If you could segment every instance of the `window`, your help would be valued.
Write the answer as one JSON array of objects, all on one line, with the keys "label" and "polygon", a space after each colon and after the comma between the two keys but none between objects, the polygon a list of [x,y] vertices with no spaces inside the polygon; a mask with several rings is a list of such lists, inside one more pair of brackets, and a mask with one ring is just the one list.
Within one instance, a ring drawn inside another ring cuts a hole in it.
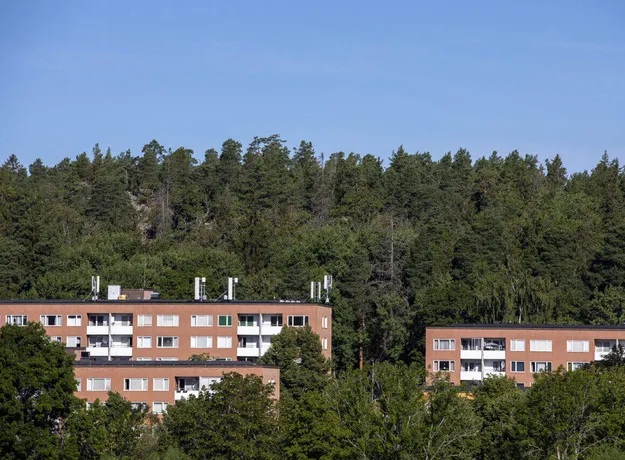
[{"label": "window", "polygon": [[53,343],[54,342],[62,343],[62,337],[60,336],[51,336],[50,339]]},{"label": "window", "polygon": [[191,327],[213,326],[213,315],[193,315],[191,318]]},{"label": "window", "polygon": [[322,318],[322,328],[328,328],[328,317],[324,316]]},{"label": "window", "polygon": [[589,341],[579,340],[568,340],[567,343],[567,352],[588,352],[589,350]]},{"label": "window", "polygon": [[482,365],[481,361],[461,361],[461,367],[464,372],[481,372],[482,370]]},{"label": "window", "polygon": [[150,336],[139,336],[141,337],[137,337],[137,348],[152,348],[152,337]]},{"label": "window", "polygon": [[158,337],[157,338],[157,347],[160,348],[178,348],[178,338],[177,336],[173,337],[169,336],[160,336]]},{"label": "window", "polygon": [[531,371],[532,373],[545,372],[551,372],[552,368],[552,363],[550,362],[531,362]]},{"label": "window", "polygon": [[141,327],[152,326],[152,315],[138,315],[138,326]]},{"label": "window", "polygon": [[228,326],[232,326],[232,316],[230,315],[219,315],[218,318],[218,326],[226,327]]},{"label": "window", "polygon": [[434,363],[434,371],[437,372],[454,372],[455,370],[455,361],[443,361],[435,360]]},{"label": "window", "polygon": [[212,337],[208,336],[193,336],[195,337],[191,337],[191,348],[212,348]]},{"label": "window", "polygon": [[157,318],[157,326],[170,327],[175,327],[179,325],[179,316],[177,315],[158,315]]},{"label": "window", "polygon": [[169,391],[169,379],[167,378],[154,378],[153,381],[153,391]]},{"label": "window", "polygon": [[525,372],[525,362],[521,361],[513,361],[510,363],[511,367],[511,372],[516,372],[518,373]]},{"label": "window", "polygon": [[232,337],[218,337],[218,348],[232,348]]},{"label": "window", "polygon": [[164,412],[166,412],[168,406],[168,402],[153,402],[152,411],[155,414],[160,414]]},{"label": "window", "polygon": [[217,357],[216,356],[215,361],[232,361],[232,358],[223,358]]},{"label": "window", "polygon": [[111,387],[110,378],[88,378],[87,381],[87,391],[110,391]]},{"label": "window", "polygon": [[283,324],[282,315],[271,315],[270,319],[270,323],[272,327],[282,327]]},{"label": "window", "polygon": [[75,379],[76,383],[76,391],[82,391],[82,383],[80,378],[77,378]]},{"label": "window", "polygon": [[80,347],[81,345],[81,336],[68,336],[67,339],[66,346],[71,348],[74,347]]},{"label": "window", "polygon": [[303,327],[309,324],[309,318],[306,314],[306,316],[288,316],[288,326],[295,327]]},{"label": "window", "polygon": [[471,351],[475,351],[482,350],[482,339],[480,338],[464,338],[462,339],[461,340],[461,344],[462,350]]},{"label": "window", "polygon": [[80,315],[68,315],[67,320],[67,326],[81,326],[82,324],[82,316]]},{"label": "window", "polygon": [[138,357],[134,359],[137,361],[150,361],[153,359],[149,357]]},{"label": "window", "polygon": [[109,345],[109,340],[108,336],[89,336],[88,339],[88,346],[91,347],[102,348],[107,348]]},{"label": "window", "polygon": [[238,327],[239,326],[248,326],[250,327],[255,325],[254,322],[254,316],[252,315],[239,315]]},{"label": "window", "polygon": [[435,339],[434,342],[434,350],[455,350],[455,340],[453,339]]},{"label": "window", "polygon": [[615,345],[616,343],[613,339],[612,341],[608,340],[596,340],[595,342],[595,346],[596,352],[603,353],[608,353],[615,349]]},{"label": "window", "polygon": [[521,390],[525,389],[525,384],[523,383],[518,382],[517,381],[516,386],[518,389],[523,389]]},{"label": "window", "polygon": [[124,391],[148,391],[148,378],[124,378]]},{"label": "window", "polygon": [[142,410],[148,405],[144,402],[131,402],[131,408],[135,410]]},{"label": "window", "polygon": [[132,326],[132,315],[127,315],[123,314],[125,315],[115,315],[114,319],[113,320],[113,325],[122,326]]},{"label": "window", "polygon": [[530,340],[530,351],[537,352],[551,352],[552,350],[552,341],[550,340]]},{"label": "window", "polygon": [[156,361],[178,361],[178,358],[176,357],[158,357],[157,356]]},{"label": "window", "polygon": [[324,337],[322,340],[322,348],[323,350],[327,350],[328,348],[328,339]]},{"label": "window", "polygon": [[525,351],[525,340],[521,339],[514,339],[510,340],[510,350],[512,351],[521,352]]},{"label": "window", "polygon": [[41,315],[40,317],[40,321],[42,325],[47,326],[62,326],[62,316],[60,315]]},{"label": "window", "polygon": [[568,371],[573,371],[583,367],[588,362],[569,362],[568,364],[567,362],[567,367]]},{"label": "window", "polygon": [[89,315],[89,326],[107,326],[108,324],[108,315]]},{"label": "window", "polygon": [[23,326],[27,324],[28,320],[28,316],[26,315],[7,315],[6,318],[6,324],[21,326]]}]

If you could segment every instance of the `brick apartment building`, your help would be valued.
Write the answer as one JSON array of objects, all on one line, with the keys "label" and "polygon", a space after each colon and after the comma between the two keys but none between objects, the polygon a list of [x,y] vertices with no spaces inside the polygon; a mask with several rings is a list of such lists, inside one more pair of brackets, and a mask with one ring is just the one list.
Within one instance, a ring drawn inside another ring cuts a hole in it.
[{"label": "brick apartment building", "polygon": [[431,372],[447,372],[453,384],[479,382],[488,376],[506,375],[515,379],[519,388],[528,387],[533,383],[535,373],[555,370],[560,366],[568,370],[573,370],[589,362],[601,359],[620,343],[625,345],[625,326],[540,325],[492,324],[484,325],[463,324],[446,327],[426,327],[426,368]]},{"label": "brick apartment building", "polygon": [[[275,395],[279,396],[279,370],[270,366],[262,366],[254,363],[269,348],[272,337],[278,334],[284,326],[301,327],[308,325],[320,338],[323,353],[329,360],[332,346],[332,311],[328,305],[295,302],[237,301],[224,301],[220,302],[147,300],[151,296],[146,292],[135,296],[133,300],[66,301],[0,301],[0,326],[7,324],[23,325],[30,321],[41,322],[52,339],[64,343],[77,357],[75,372],[79,384],[76,395],[89,401],[105,399],[107,390],[117,391],[130,401],[149,404],[155,412],[161,412],[166,406],[207,386],[227,372],[251,373],[261,376],[264,382],[275,384]],[[191,355],[207,353],[214,360],[205,362],[188,362]]]}]

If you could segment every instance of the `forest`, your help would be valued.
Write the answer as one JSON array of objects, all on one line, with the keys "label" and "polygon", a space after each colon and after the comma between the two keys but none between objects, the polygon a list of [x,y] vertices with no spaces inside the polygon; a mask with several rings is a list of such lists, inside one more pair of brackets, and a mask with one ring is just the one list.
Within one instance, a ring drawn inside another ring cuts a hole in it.
[{"label": "forest", "polygon": [[183,147],[169,150],[154,139],[137,156],[128,150],[116,155],[95,145],[92,151],[47,166],[39,159],[27,167],[13,154],[0,167],[0,299],[87,299],[92,275],[100,275],[104,284],[120,284],[128,288],[151,287],[165,299],[191,299],[194,276],[206,276],[208,298],[217,298],[225,289],[226,276],[239,276],[237,299],[307,299],[310,282],[331,273],[335,281],[331,297],[333,309],[333,368],[341,372],[358,366],[361,346],[365,362],[422,362],[425,326],[458,323],[558,323],[619,324],[625,321],[625,176],[618,160],[602,155],[593,171],[568,173],[559,156],[540,163],[537,157],[513,152],[503,156],[496,153],[474,159],[464,148],[435,160],[429,153],[409,153],[401,146],[391,153],[387,165],[375,155],[337,152],[326,157],[304,140],[293,150],[279,135],[255,138],[247,147],[229,138],[219,150],[210,148],[201,156]]}]

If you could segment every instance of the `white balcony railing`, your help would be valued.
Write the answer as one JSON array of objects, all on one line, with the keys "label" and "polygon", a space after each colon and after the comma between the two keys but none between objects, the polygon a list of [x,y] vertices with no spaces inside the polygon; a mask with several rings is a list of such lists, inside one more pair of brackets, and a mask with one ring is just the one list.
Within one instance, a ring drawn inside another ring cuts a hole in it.
[{"label": "white balcony railing", "polygon": [[256,347],[252,348],[244,347],[241,347],[237,348],[237,356],[240,357],[258,357],[259,355],[260,348]]},{"label": "white balcony railing", "polygon": [[506,355],[505,354],[505,350],[484,350],[483,353],[483,359],[488,360],[488,359],[497,360],[504,360]]},{"label": "white balcony railing", "polygon": [[124,325],[120,323],[119,324],[113,323],[111,326],[111,334],[114,335],[133,335],[133,326],[131,325]]},{"label": "white balcony railing", "polygon": [[238,326],[237,330],[237,334],[239,335],[243,335],[258,336],[260,332],[259,327],[260,326]]},{"label": "white balcony railing", "polygon": [[485,369],[484,372],[484,376],[487,377],[503,376],[506,375],[504,371],[495,370],[491,369]]},{"label": "white balcony railing", "polygon": [[482,372],[478,371],[461,371],[460,376],[461,380],[464,381],[469,381],[482,380]]},{"label": "white balcony railing", "polygon": [[88,347],[87,346],[86,351],[90,353],[90,356],[95,357],[101,357],[108,356],[109,348],[107,347]]},{"label": "white balcony railing", "polygon": [[110,355],[113,356],[119,356],[128,357],[132,356],[132,347],[123,347],[119,346],[121,347],[113,347],[112,346]]},{"label": "white balcony railing", "polygon": [[282,329],[282,326],[275,326],[263,325],[261,329],[261,334],[264,335],[276,335],[280,333]]},{"label": "white balcony railing", "polygon": [[107,325],[105,326],[87,326],[87,335],[108,335],[109,333],[109,326]]},{"label": "white balcony railing", "polygon": [[186,399],[190,396],[193,395],[198,398],[200,391],[198,390],[176,390],[174,393],[174,400],[176,401]]},{"label": "white balcony railing", "polygon": [[482,350],[461,350],[461,359],[481,360],[482,356]]}]

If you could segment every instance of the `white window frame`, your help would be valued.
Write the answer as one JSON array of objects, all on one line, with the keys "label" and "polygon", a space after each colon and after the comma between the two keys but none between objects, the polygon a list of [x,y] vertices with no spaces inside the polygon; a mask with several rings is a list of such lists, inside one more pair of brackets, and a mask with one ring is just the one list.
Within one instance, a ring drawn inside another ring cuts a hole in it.
[{"label": "white window frame", "polygon": [[[434,360],[433,364],[433,368],[434,372],[455,372],[455,360]],[[449,364],[449,370],[440,370],[440,363],[442,362],[448,362]]]},{"label": "white window frame", "polygon": [[67,327],[81,327],[82,325],[82,315],[78,314],[74,315],[67,315]]},{"label": "white window frame", "polygon": [[[552,372],[553,367],[552,362],[548,361],[531,361],[530,364],[530,373],[548,372]],[[545,364],[545,370],[537,370],[538,364]]]},{"label": "white window frame", "polygon": [[[110,391],[111,389],[111,379],[109,378],[88,378],[87,381],[87,391]],[[102,389],[93,389],[95,380],[96,381],[104,381],[104,388]]]},{"label": "white window frame", "polygon": [[[310,324],[309,315],[288,315],[287,320],[287,325],[290,327],[305,327],[309,325]],[[294,324],[295,322],[294,318],[303,318],[303,324],[301,325],[296,325]]]},{"label": "white window frame", "polygon": [[[66,341],[66,347],[70,348],[74,348],[81,347],[82,345],[82,336],[67,336]],[[74,344],[70,344],[70,343],[70,339],[74,339],[71,342],[75,343]]]},{"label": "white window frame", "polygon": [[[213,315],[192,315],[191,318],[191,327],[212,327],[213,325]],[[207,324],[198,324],[198,319],[201,319],[199,318],[203,318],[206,323]]]},{"label": "white window frame", "polygon": [[[218,336],[217,344],[217,348],[232,348],[232,337],[230,336]],[[226,340],[226,343],[229,345],[223,346],[222,344],[222,340]]]},{"label": "white window frame", "polygon": [[[589,352],[590,350],[590,344],[589,340],[568,340],[567,343],[567,352],[576,353],[582,353]],[[581,344],[581,350],[577,349],[574,349]]]},{"label": "white window frame", "polygon": [[140,327],[151,327],[153,324],[152,319],[153,321],[152,315],[150,314],[141,314],[137,315],[137,326]]},{"label": "white window frame", "polygon": [[82,379],[80,378],[75,378],[75,379],[77,386],[76,391],[78,392],[82,391]]},{"label": "white window frame", "polygon": [[[179,325],[179,315],[176,315],[171,314],[167,315],[157,315],[157,326],[160,327],[178,327]],[[164,324],[166,318],[172,320],[170,321],[174,324]]]},{"label": "white window frame", "polygon": [[[157,339],[157,348],[179,348],[179,336],[158,336]],[[172,338],[173,340],[172,339],[173,346],[169,347],[167,346],[163,346],[163,343],[165,338]]]},{"label": "white window frame", "polygon": [[525,350],[525,339],[510,339],[510,351],[515,352],[524,352]]},{"label": "white window frame", "polygon": [[136,344],[137,342],[137,348],[152,348],[152,336],[138,336],[137,339]]},{"label": "white window frame", "polygon": [[[525,373],[525,361],[510,361],[510,372],[513,373]],[[521,371],[518,370],[518,363],[522,363],[524,369]]]},{"label": "white window frame", "polygon": [[322,340],[322,348],[323,350],[327,350],[328,348],[328,341],[327,337],[324,337]]},{"label": "white window frame", "polygon": [[[63,315],[49,314],[47,315],[40,315],[40,323],[45,326],[48,327],[57,327],[62,326],[63,320],[62,321]],[[48,318],[50,317],[54,317],[55,319],[55,324],[47,324]]]},{"label": "white window frame", "polygon": [[[283,315],[281,314],[272,314],[267,316],[269,316],[269,325],[272,327],[283,327]],[[276,319],[276,323],[274,326],[273,321],[274,316]]]},{"label": "white window frame", "polygon": [[153,391],[169,391],[169,390],[170,384],[169,386],[170,379],[168,378],[153,378]]},{"label": "white window frame", "polygon": [[[167,411],[169,403],[165,402],[156,402],[156,401],[152,403],[152,413],[155,414],[161,414]],[[156,405],[159,405],[159,410],[157,410]]]},{"label": "white window frame", "polygon": [[62,343],[62,337],[60,336],[50,336],[50,340],[53,342]]},{"label": "white window frame", "polygon": [[[218,327],[232,327],[232,315],[218,315]],[[223,317],[227,318],[226,320],[226,324],[224,325],[220,325],[221,321],[219,320]]]},{"label": "white window frame", "polygon": [[152,358],[150,357],[138,357],[133,359],[135,359],[135,361],[152,361]]},{"label": "white window frame", "polygon": [[[25,326],[28,322],[28,315],[6,315],[6,320],[5,324],[15,325],[18,326]],[[18,317],[20,321],[15,321]]]},{"label": "white window frame", "polygon": [[[439,351],[455,351],[455,339],[434,339],[434,350]],[[450,348],[440,348],[441,342],[449,342],[449,344]]]},{"label": "white window frame", "polygon": [[[191,348],[200,348],[200,349],[204,348],[204,349],[213,347],[212,338],[212,336],[192,336],[191,339]],[[206,346],[199,346],[198,344],[198,340],[201,339],[205,339],[206,341]]]},{"label": "white window frame", "polygon": [[[124,391],[134,392],[137,391],[148,391],[148,379],[146,378],[124,378]],[[140,387],[141,388],[137,388],[133,389],[132,387],[134,382],[135,385],[139,380],[141,382]]]},{"label": "white window frame", "polygon": [[567,371],[571,372],[580,368],[584,366],[582,365],[588,364],[588,362],[567,362]]},{"label": "white window frame", "polygon": [[[552,352],[552,340],[540,339],[542,340],[530,340],[530,351],[533,352]],[[545,345],[546,345],[546,349],[539,349],[538,344]]]}]

